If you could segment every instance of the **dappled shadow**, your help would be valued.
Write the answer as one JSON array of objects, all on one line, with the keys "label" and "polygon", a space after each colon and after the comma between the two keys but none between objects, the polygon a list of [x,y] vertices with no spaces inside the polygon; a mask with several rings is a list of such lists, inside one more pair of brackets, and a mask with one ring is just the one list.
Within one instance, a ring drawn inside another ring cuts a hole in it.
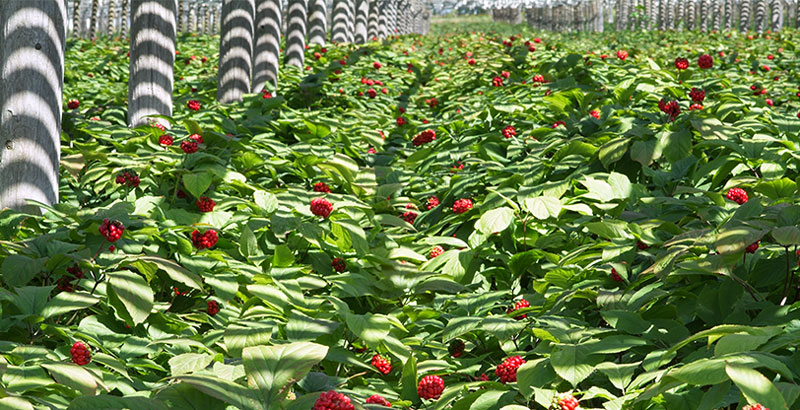
[{"label": "dappled shadow", "polygon": [[258,0],[256,7],[256,24],[253,79],[251,87],[251,92],[259,92],[264,89],[267,82],[271,83],[276,88],[279,67],[281,15],[281,7],[280,0]]},{"label": "dappled shadow", "polygon": [[58,201],[61,112],[67,16],[65,2],[34,2],[18,0],[4,0],[0,5],[0,19],[4,24],[0,33],[0,119],[0,208],[27,209],[26,198],[51,205]]},{"label": "dappled shadow", "polygon": [[289,0],[288,5],[287,18],[286,47],[285,64],[302,68],[304,63],[306,28],[306,0]]},{"label": "dappled shadow", "polygon": [[378,35],[381,39],[385,38],[389,35],[388,18],[388,1],[384,0],[376,0],[377,6],[379,10],[378,15]]},{"label": "dappled shadow", "polygon": [[250,82],[253,69],[252,57],[255,26],[255,5],[254,0],[234,0],[225,2],[222,9],[222,34],[220,38],[220,59],[218,73],[218,82],[217,99],[223,103],[228,103],[242,100],[242,96],[250,91]]},{"label": "dappled shadow", "polygon": [[331,38],[333,42],[342,43],[351,41],[353,23],[352,21],[353,17],[352,10],[353,12],[352,0],[334,0],[332,26],[332,34]]},{"label": "dappled shadow", "polygon": [[308,27],[309,31],[308,40],[309,44],[325,45],[327,35],[327,0],[310,0],[308,10]]},{"label": "dappled shadow", "polygon": [[354,43],[361,44],[367,42],[367,28],[369,13],[369,0],[356,0],[355,9]]},{"label": "dappled shadow", "polygon": [[166,126],[170,124],[166,120],[146,118],[151,115],[159,115],[172,116],[173,71],[175,56],[177,2],[173,0],[151,0],[144,2],[133,2],[131,12],[132,25],[130,45],[130,65],[128,122],[130,126],[137,126],[154,120]]}]

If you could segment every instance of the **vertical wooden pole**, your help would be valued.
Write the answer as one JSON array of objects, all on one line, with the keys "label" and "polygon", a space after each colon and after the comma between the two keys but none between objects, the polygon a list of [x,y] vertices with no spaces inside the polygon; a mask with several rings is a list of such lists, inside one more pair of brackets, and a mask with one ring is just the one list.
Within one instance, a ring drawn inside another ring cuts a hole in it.
[{"label": "vertical wooden pole", "polygon": [[276,89],[279,69],[280,42],[281,34],[281,0],[257,0],[256,7],[256,30],[255,34],[254,67],[253,79],[251,89],[254,94],[266,89],[266,84],[270,83],[272,89]]},{"label": "vertical wooden pole", "polygon": [[309,32],[308,40],[309,44],[325,45],[327,35],[327,0],[310,0],[309,5],[309,16],[308,20]]},{"label": "vertical wooden pole", "polygon": [[220,60],[219,65],[217,99],[223,103],[241,101],[243,95],[250,92],[251,88],[250,84],[253,68],[253,52],[255,25],[255,5],[254,0],[224,0],[221,12]]}]

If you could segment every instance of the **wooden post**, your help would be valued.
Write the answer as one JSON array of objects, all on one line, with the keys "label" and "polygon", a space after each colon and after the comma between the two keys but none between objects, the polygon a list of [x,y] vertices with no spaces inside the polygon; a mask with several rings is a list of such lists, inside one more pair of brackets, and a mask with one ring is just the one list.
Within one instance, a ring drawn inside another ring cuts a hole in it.
[{"label": "wooden post", "polygon": [[740,19],[739,23],[740,31],[744,33],[748,32],[750,29],[751,7],[751,0],[740,0],[740,16],[739,14]]},{"label": "wooden post", "polygon": [[251,79],[253,68],[253,52],[255,25],[255,5],[254,0],[224,0],[221,13],[220,60],[219,65],[217,99],[223,103],[241,101],[243,95],[251,91]]},{"label": "wooden post", "polygon": [[81,26],[81,14],[80,12],[81,0],[73,0],[72,33],[73,37],[80,38],[82,33]]},{"label": "wooden post", "polygon": [[251,90],[254,94],[265,89],[268,81],[271,85],[272,89],[276,89],[279,69],[281,13],[281,0],[257,0],[256,7],[256,19],[254,61],[254,70]]},{"label": "wooden post", "polygon": [[771,7],[771,22],[770,26],[772,31],[780,31],[783,27],[783,0],[772,0],[770,5]]},{"label": "wooden post", "polygon": [[367,33],[368,41],[378,38],[380,34],[379,31],[379,0],[368,0],[369,13],[368,14],[368,26]]},{"label": "wooden post", "polygon": [[354,42],[357,44],[367,43],[369,11],[369,0],[355,0],[355,15],[354,38]]},{"label": "wooden post", "polygon": [[755,25],[755,29],[760,35],[764,32],[766,25],[766,0],[756,0],[755,7],[754,21]]},{"label": "wooden post", "polygon": [[304,63],[306,30],[306,0],[289,0],[287,16],[288,16],[286,42],[285,64],[302,68]]},{"label": "wooden post", "polygon": [[133,127],[155,121],[165,126],[169,125],[168,121],[160,119],[149,119],[149,115],[172,116],[172,101],[173,81],[176,41],[176,22],[177,4],[176,0],[131,0],[130,70],[129,85],[128,124]]},{"label": "wooden post", "polygon": [[385,38],[389,35],[388,18],[388,4],[387,0],[375,0],[377,4],[378,12],[378,35],[381,39]]},{"label": "wooden post", "polygon": [[9,208],[21,210],[38,211],[38,207],[28,205],[26,200],[33,200],[50,205],[57,203],[59,198],[59,174],[62,97],[67,21],[66,4],[65,0],[49,0],[32,2],[28,0],[1,0],[0,5],[0,209]]},{"label": "wooden post", "polygon": [[348,0],[334,0],[333,7],[332,32],[332,41],[335,42],[343,43],[348,41],[348,36],[347,32],[348,28],[348,20],[350,17],[348,7]]},{"label": "wooden post", "polygon": [[129,18],[129,0],[122,0],[121,3],[120,31],[122,38],[128,38]]},{"label": "wooden post", "polygon": [[308,42],[311,44],[324,45],[327,37],[327,0],[310,0],[309,5],[308,21],[309,37]]}]

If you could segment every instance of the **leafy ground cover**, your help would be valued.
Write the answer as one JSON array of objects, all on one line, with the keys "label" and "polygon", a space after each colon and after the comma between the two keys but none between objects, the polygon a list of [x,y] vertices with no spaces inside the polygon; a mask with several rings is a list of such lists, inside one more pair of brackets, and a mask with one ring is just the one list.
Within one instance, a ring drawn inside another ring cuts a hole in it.
[{"label": "leafy ground cover", "polygon": [[60,203],[39,216],[5,210],[0,213],[0,406],[18,409],[349,409],[354,408],[473,409],[739,409],[758,403],[772,410],[798,408],[800,371],[797,268],[800,240],[798,194],[800,79],[792,31],[756,37],[737,34],[657,33],[558,34],[529,32],[524,28],[469,24],[460,33],[402,37],[368,44],[309,48],[306,70],[283,68],[279,88],[227,107],[214,103],[218,37],[180,38],[172,128],[126,128],[127,45],[114,39],[72,42],[68,48]]}]

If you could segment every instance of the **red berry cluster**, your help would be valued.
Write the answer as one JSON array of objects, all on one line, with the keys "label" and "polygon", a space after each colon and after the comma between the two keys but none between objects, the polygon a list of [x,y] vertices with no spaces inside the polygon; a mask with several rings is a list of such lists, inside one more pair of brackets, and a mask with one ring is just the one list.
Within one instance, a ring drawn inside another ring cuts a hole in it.
[{"label": "red berry cluster", "polygon": [[115,242],[121,238],[125,229],[121,222],[116,220],[112,221],[110,221],[107,217],[99,227],[99,232],[110,242]]},{"label": "red berry cluster", "polygon": [[391,403],[389,401],[382,397],[378,395],[373,395],[368,398],[367,399],[365,403],[368,404],[376,404],[381,405],[387,407],[391,407]]},{"label": "red berry cluster", "polygon": [[[522,300],[517,301],[514,305],[508,308],[506,313],[509,314],[521,309],[522,309],[526,308],[531,306],[530,305],[528,301],[524,299],[520,299]],[[526,313],[521,315],[513,317],[516,320],[520,320],[525,318],[527,317]]]},{"label": "red berry cluster", "polygon": [[418,214],[412,211],[407,211],[402,214],[402,219],[408,223],[413,225],[414,222],[418,215]]},{"label": "red berry cluster", "polygon": [[370,99],[374,99],[377,95],[377,91],[373,88],[369,88],[371,89],[368,89],[367,94],[368,95]]},{"label": "red berry cluster", "polygon": [[492,86],[496,87],[500,87],[503,86],[503,80],[501,77],[497,76],[495,76],[492,81]]},{"label": "red berry cluster", "polygon": [[619,275],[615,268],[612,268],[611,271],[611,277],[614,281],[619,282],[623,282],[623,278]]},{"label": "red berry cluster", "polygon": [[188,137],[188,138],[200,144],[204,143],[203,137],[201,135],[197,134],[193,134]]},{"label": "red berry cluster", "polygon": [[426,210],[430,210],[434,208],[440,204],[438,197],[434,195],[434,196],[429,197],[426,201]]},{"label": "red berry cluster", "polygon": [[192,242],[195,248],[199,250],[210,248],[216,245],[218,239],[218,235],[216,231],[211,228],[204,233],[201,234],[198,230],[194,230],[191,236]]},{"label": "red berry cluster", "polygon": [[310,209],[313,214],[325,218],[329,216],[333,209],[332,203],[327,200],[323,198],[316,198],[311,201]]},{"label": "red berry cluster", "polygon": [[174,141],[174,139],[171,135],[164,134],[159,137],[159,144],[165,146],[169,146],[173,145]]},{"label": "red berry cluster", "polygon": [[315,192],[330,193],[331,191],[330,187],[325,183],[323,182],[317,182],[313,187],[313,191]]},{"label": "red berry cluster", "polygon": [[457,358],[463,355],[466,346],[464,342],[459,339],[454,339],[448,347],[448,352],[453,358]]},{"label": "red berry cluster", "polygon": [[429,258],[432,259],[439,256],[445,252],[444,248],[442,246],[436,245],[438,246],[435,246],[431,249],[429,254]]},{"label": "red berry cluster", "polygon": [[272,98],[272,96],[271,92],[270,92],[265,89],[263,90],[262,91],[262,98],[264,99],[268,99]]},{"label": "red berry cluster", "polygon": [[136,172],[130,169],[126,169],[117,174],[115,179],[116,183],[120,185],[124,185],[133,188],[138,187],[140,183],[140,179]]},{"label": "red berry cluster", "polygon": [[195,100],[191,100],[187,103],[187,107],[190,109],[194,111],[198,111],[201,109],[201,105],[199,101]]},{"label": "red berry cluster", "polygon": [[190,154],[194,153],[198,151],[199,147],[198,142],[194,141],[185,140],[181,142],[180,147],[186,154]]},{"label": "red berry cluster", "polygon": [[429,129],[422,132],[413,138],[412,143],[414,146],[418,146],[426,144],[431,142],[436,139],[436,134],[434,130]]},{"label": "red berry cluster", "polygon": [[591,110],[589,114],[596,119],[600,119],[601,114],[600,111],[596,110]]},{"label": "red berry cluster", "polygon": [[689,65],[689,63],[688,59],[680,57],[679,57],[677,58],[676,58],[674,63],[675,67],[679,70],[684,70],[688,69]]},{"label": "red berry cluster", "polygon": [[196,204],[200,211],[205,213],[208,212],[212,212],[214,208],[216,205],[215,201],[207,197],[203,196],[196,200]]},{"label": "red berry cluster", "polygon": [[455,201],[452,208],[453,212],[457,214],[461,214],[466,212],[473,208],[473,202],[469,199],[463,198],[465,199],[459,199]]},{"label": "red berry cluster", "polygon": [[751,405],[744,406],[742,410],[769,410],[769,409],[760,404],[755,404]]},{"label": "red berry cluster", "polygon": [[703,54],[698,58],[697,63],[700,68],[705,69],[711,68],[713,65],[713,57],[707,54]]},{"label": "red berry cluster", "polygon": [[640,241],[638,241],[637,240],[636,245],[639,250],[645,250],[649,248],[649,246],[644,243]]},{"label": "red berry cluster", "polygon": [[212,300],[207,302],[207,312],[210,316],[214,316],[221,311],[218,302],[213,300]]},{"label": "red berry cluster", "polygon": [[552,126],[554,129],[560,126],[566,126],[566,123],[563,121],[556,121]]},{"label": "red berry cluster", "polygon": [[726,197],[740,205],[746,203],[749,199],[746,191],[740,188],[732,188],[727,192]]},{"label": "red berry cluster", "polygon": [[429,105],[430,109],[431,107],[432,109],[437,107],[439,103],[439,101],[434,97],[435,98],[427,99],[426,98],[425,103]]},{"label": "red berry cluster", "polygon": [[379,69],[383,66],[382,65],[380,62],[374,62],[373,65],[374,69],[378,70]]},{"label": "red berry cluster", "polygon": [[73,110],[79,108],[80,104],[79,100],[73,99],[68,101],[68,108]]},{"label": "red berry cluster", "polygon": [[495,373],[500,379],[501,383],[517,382],[517,370],[520,366],[526,362],[521,356],[517,355],[517,356],[510,357],[504,360],[504,362],[497,366]]},{"label": "red berry cluster", "polygon": [[154,122],[150,124],[152,127],[160,129],[162,131],[166,131],[165,126],[159,123],[155,122]]},{"label": "red berry cluster", "polygon": [[551,408],[555,410],[575,410],[579,408],[579,403],[577,399],[570,393],[562,393],[555,396],[552,404]]},{"label": "red berry cluster", "polygon": [[468,59],[467,63],[472,66],[474,66],[476,64],[476,60],[473,58],[469,58],[471,59]]},{"label": "red berry cluster", "polygon": [[628,56],[628,52],[625,50],[618,50],[616,54],[617,58],[624,61]]},{"label": "red berry cluster", "polygon": [[503,136],[507,139],[509,139],[515,136],[516,136],[516,129],[512,126],[506,126],[502,132]]},{"label": "red berry cluster", "polygon": [[84,274],[81,268],[77,265],[73,265],[73,266],[67,268],[67,273],[68,273],[79,279],[83,277],[85,275]]},{"label": "red berry cluster", "polygon": [[74,288],[70,278],[66,276],[62,276],[57,282],[57,289],[62,292],[73,292]]},{"label": "red berry cluster", "polygon": [[681,112],[680,108],[678,105],[677,101],[671,101],[668,103],[663,99],[661,99],[658,104],[658,108],[663,112],[670,116],[670,121],[673,121]]},{"label": "red berry cluster", "polygon": [[422,378],[419,383],[417,389],[419,397],[423,399],[438,399],[441,395],[444,390],[444,383],[441,377],[434,375],[429,375]]},{"label": "red berry cluster", "polygon": [[746,247],[746,253],[750,253],[753,254],[759,248],[760,240],[755,241],[757,242],[751,244]]},{"label": "red berry cluster", "polygon": [[315,402],[311,410],[355,410],[354,405],[350,403],[350,398],[343,394],[333,391],[329,391],[321,394]]},{"label": "red berry cluster", "polygon": [[331,265],[334,271],[339,272],[344,272],[347,268],[346,261],[339,257],[337,257],[332,260]]},{"label": "red berry cluster", "polygon": [[91,352],[87,346],[82,342],[79,341],[74,343],[70,351],[71,358],[74,363],[80,366],[87,365],[91,360]]},{"label": "red berry cluster", "polygon": [[392,369],[391,363],[385,358],[378,354],[375,354],[371,360],[371,365],[377,369],[380,372],[385,375],[389,374]]},{"label": "red berry cluster", "polygon": [[703,102],[706,95],[704,90],[698,89],[694,87],[693,87],[689,93],[689,96],[693,102],[697,103],[701,103]]},{"label": "red berry cluster", "polygon": [[532,76],[532,82],[538,85],[546,82],[543,76],[544,75],[539,74]]},{"label": "red berry cluster", "polygon": [[[761,85],[759,84],[754,84],[749,87],[753,91],[753,95],[764,95],[769,91]],[[798,96],[800,96],[800,92],[799,91]]]},{"label": "red berry cluster", "polygon": [[398,127],[401,127],[406,124],[406,122],[405,118],[401,117],[398,117],[396,121]]}]

